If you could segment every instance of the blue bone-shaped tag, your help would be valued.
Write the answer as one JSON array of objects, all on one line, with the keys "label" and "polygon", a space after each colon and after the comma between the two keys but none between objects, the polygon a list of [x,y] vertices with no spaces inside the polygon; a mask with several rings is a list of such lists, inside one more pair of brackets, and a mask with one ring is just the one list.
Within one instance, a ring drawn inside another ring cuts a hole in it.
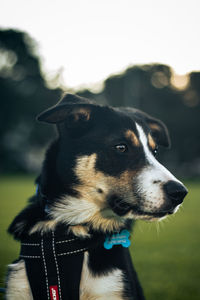
[{"label": "blue bone-shaped tag", "polygon": [[129,247],[131,243],[129,239],[130,234],[128,230],[124,229],[126,230],[123,230],[119,233],[114,234],[111,236],[107,236],[104,243],[104,248],[108,250],[112,248],[115,245],[121,245],[126,248],[128,248]]}]

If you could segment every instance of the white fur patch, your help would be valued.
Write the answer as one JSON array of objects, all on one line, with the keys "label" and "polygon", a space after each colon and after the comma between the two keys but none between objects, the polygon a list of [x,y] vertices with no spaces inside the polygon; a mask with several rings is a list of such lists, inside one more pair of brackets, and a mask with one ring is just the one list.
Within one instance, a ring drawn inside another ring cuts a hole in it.
[{"label": "white fur patch", "polygon": [[94,229],[105,231],[109,231],[118,230],[119,226],[123,225],[125,220],[114,214],[111,209],[107,208],[100,210],[99,206],[95,202],[91,202],[84,198],[79,198],[67,196],[67,197],[62,199],[55,204],[51,212],[51,216],[54,218],[56,223],[62,222],[71,225],[78,225],[82,223],[87,223],[93,226]]},{"label": "white fur patch", "polygon": [[151,212],[161,207],[165,200],[164,197],[163,185],[169,181],[175,181],[181,183],[178,179],[173,176],[165,167],[158,162],[150,150],[148,146],[148,142],[147,137],[144,132],[140,125],[136,124],[139,136],[140,141],[143,146],[143,148],[148,165],[145,167],[137,177],[137,191],[140,196],[144,199],[143,203],[141,206],[142,209],[147,212]]},{"label": "white fur patch", "polygon": [[32,294],[28,280],[25,268],[25,264],[24,260],[20,260],[18,263],[12,264],[8,266],[10,270],[9,276],[7,284],[6,295],[6,299],[9,300],[19,299],[22,300],[33,300]]},{"label": "white fur patch", "polygon": [[171,180],[179,182],[164,166],[158,162],[150,150],[148,146],[148,142],[147,137],[144,132],[141,126],[137,124],[136,125],[139,135],[140,140],[143,146],[144,152],[147,160],[150,165],[151,166],[147,167],[149,176],[150,177],[155,181],[156,180],[167,181]]},{"label": "white fur patch", "polygon": [[80,290],[80,298],[81,300],[90,299],[106,299],[123,299],[122,297],[122,293],[124,288],[123,281],[123,273],[121,270],[117,269],[111,271],[106,275],[94,276],[90,271],[88,265],[88,256],[89,256],[88,252],[84,252],[84,259],[81,277]]},{"label": "white fur patch", "polygon": [[93,202],[88,202],[87,200],[74,197],[67,196],[66,198],[63,198],[55,204],[51,214],[52,214],[56,221],[57,222],[66,222],[67,224],[74,225],[86,222],[87,220],[98,212],[99,210],[98,206]]}]

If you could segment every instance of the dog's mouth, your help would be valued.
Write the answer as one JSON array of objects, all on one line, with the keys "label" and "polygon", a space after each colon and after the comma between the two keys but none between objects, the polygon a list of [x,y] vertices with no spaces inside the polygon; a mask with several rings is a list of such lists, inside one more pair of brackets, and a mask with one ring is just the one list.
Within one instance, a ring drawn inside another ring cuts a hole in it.
[{"label": "dog's mouth", "polygon": [[161,218],[167,215],[173,214],[175,212],[171,210],[167,211],[151,212],[144,211],[136,208],[137,209],[132,208],[134,216],[135,215],[139,216],[143,216],[147,217],[145,216],[152,218]]},{"label": "dog's mouth", "polygon": [[161,218],[167,215],[173,214],[174,213],[174,209],[158,211],[154,212],[148,212],[139,208],[137,205],[132,205],[126,202],[122,199],[119,197],[115,195],[114,195],[109,198],[109,201],[108,201],[111,208],[118,216],[122,217],[128,213],[128,212],[132,212],[133,215],[142,217],[143,216],[153,218]]}]

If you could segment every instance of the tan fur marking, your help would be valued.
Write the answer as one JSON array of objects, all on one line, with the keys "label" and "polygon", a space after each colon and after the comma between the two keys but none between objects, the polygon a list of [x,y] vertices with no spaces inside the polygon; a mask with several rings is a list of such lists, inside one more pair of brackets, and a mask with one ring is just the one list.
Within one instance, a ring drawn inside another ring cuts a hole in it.
[{"label": "tan fur marking", "polygon": [[75,227],[78,225],[85,223],[95,229],[105,231],[103,232],[118,230],[124,225],[127,217],[123,218],[114,213],[112,209],[109,206],[107,199],[110,194],[114,194],[116,193],[128,202],[134,203],[134,198],[132,184],[132,180],[136,173],[128,170],[121,174],[121,176],[115,177],[107,175],[95,168],[97,156],[95,153],[89,156],[80,156],[77,160],[74,171],[79,180],[79,184],[73,187],[78,193],[79,197],[73,197],[66,195],[56,202],[50,213],[57,223],[61,222],[73,225],[70,230],[75,230],[75,234],[79,235],[87,233],[87,228],[83,228],[86,226]]},{"label": "tan fur marking", "polygon": [[154,123],[148,123],[149,126],[151,130],[155,130],[160,131],[161,130],[160,126]]},{"label": "tan fur marking", "polygon": [[154,149],[156,148],[156,144],[151,135],[149,133],[148,135],[148,142],[151,148]]},{"label": "tan fur marking", "polygon": [[135,146],[139,146],[140,144],[140,143],[137,137],[133,131],[129,130],[127,130],[125,134],[126,138],[130,140],[131,140],[132,144]]},{"label": "tan fur marking", "polygon": [[35,224],[33,228],[30,230],[29,234],[32,234],[36,232],[41,231],[47,232],[52,230],[55,229],[55,228],[57,224],[58,223],[54,220],[51,220],[47,221],[41,221]]},{"label": "tan fur marking", "polygon": [[[81,194],[81,198],[83,198],[95,203],[96,204],[100,207],[103,208],[105,207],[105,198],[109,188],[107,184],[107,176],[105,176],[102,172],[98,171],[95,170],[95,165],[97,157],[96,153],[91,155],[89,156],[84,156],[77,159],[77,164],[75,170],[75,172],[81,183],[81,184],[75,187],[76,190]],[[99,188],[103,192],[99,193]]]},{"label": "tan fur marking", "polygon": [[85,223],[95,229],[104,231],[110,231],[119,230],[124,224],[126,220],[123,218],[115,214],[108,204],[107,199],[110,194],[115,193],[130,202],[134,201],[134,196],[132,190],[132,177],[136,174],[132,171],[126,171],[118,177],[114,177],[107,175],[100,171],[95,169],[97,154],[93,154],[89,156],[80,156],[77,161],[74,171],[79,180],[80,184],[74,186],[73,188],[78,192],[79,196],[77,197],[73,197],[66,195],[56,202],[50,213],[56,223],[62,222],[64,223],[74,225],[71,227],[77,234],[84,234],[88,230],[83,226],[73,229],[73,226]]},{"label": "tan fur marking", "polygon": [[[108,206],[106,199],[109,193],[116,192],[121,193],[124,198],[126,194],[128,199],[129,198],[133,199],[132,190],[132,179],[136,172],[130,171],[126,171],[118,177],[114,177],[106,175],[102,172],[96,170],[95,167],[97,156],[96,154],[91,154],[93,155],[80,157],[77,161],[75,172],[81,183],[81,184],[74,188],[80,193],[82,201],[87,201],[95,204],[97,208],[96,213],[95,213],[88,217],[87,222],[92,225],[93,228],[97,229],[101,229],[104,231],[108,230],[111,231],[115,230],[124,224],[125,220],[113,213],[113,212]],[[99,189],[101,189],[101,193],[99,193]],[[87,175],[85,174],[87,169]]]},{"label": "tan fur marking", "polygon": [[[136,173],[135,171],[131,171],[127,170],[120,175],[119,177],[115,177],[107,175],[102,172],[95,169],[95,165],[97,157],[96,153],[89,156],[85,156],[81,157],[77,160],[77,164],[75,170],[75,172],[81,183],[81,184],[74,188],[82,195],[84,199],[89,199],[96,204],[101,206],[99,208],[105,208],[105,200],[108,193],[120,190],[124,193],[130,190],[130,185],[132,184],[132,180]],[[101,189],[101,193],[99,193],[99,189]],[[87,174],[85,173],[87,169]]]},{"label": "tan fur marking", "polygon": [[68,231],[68,232],[73,234],[78,237],[90,237],[89,231],[89,227],[88,226],[76,225],[74,226],[69,226]]},{"label": "tan fur marking", "polygon": [[74,116],[74,120],[77,121],[79,120],[81,115],[84,116],[86,121],[88,121],[90,118],[90,114],[91,112],[89,108],[78,108],[73,111]]}]

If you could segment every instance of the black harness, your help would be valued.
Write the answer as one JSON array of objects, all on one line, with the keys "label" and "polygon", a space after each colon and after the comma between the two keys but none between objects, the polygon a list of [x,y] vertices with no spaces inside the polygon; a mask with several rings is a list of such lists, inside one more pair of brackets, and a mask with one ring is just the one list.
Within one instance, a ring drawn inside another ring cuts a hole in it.
[{"label": "black harness", "polygon": [[[24,260],[27,274],[33,297],[34,300],[79,300],[79,290],[81,274],[82,269],[84,252],[97,247],[105,241],[105,236],[101,234],[91,232],[90,238],[78,238],[72,234],[68,234],[68,226],[62,225],[58,225],[55,231],[50,231],[43,233],[38,233],[22,238],[21,243],[21,247],[20,258]],[[45,216],[48,220],[49,202],[46,196],[42,193],[40,185],[37,183],[36,196],[41,202],[44,207]]]},{"label": "black harness", "polygon": [[[34,300],[80,300],[79,290],[84,256],[84,251],[89,251],[91,258],[91,263],[94,270],[97,263],[100,270],[102,266],[93,257],[104,257],[105,270],[109,268],[111,260],[116,268],[127,270],[131,274],[132,280],[132,293],[135,295],[133,299],[144,300],[143,294],[134,269],[130,267],[131,260],[127,248],[123,251],[121,247],[115,247],[112,252],[105,249],[110,249],[108,243],[108,236],[101,233],[90,231],[90,238],[78,238],[74,235],[68,233],[68,226],[64,225],[57,225],[56,230],[32,234],[31,236],[25,235],[21,238],[21,246],[20,259],[25,260],[25,266],[30,286]],[[44,207],[45,217],[48,221],[49,202],[46,196],[42,192],[38,184],[36,195]],[[113,245],[119,244],[114,234]],[[126,250],[126,255],[124,255]]]},{"label": "black harness", "polygon": [[84,252],[90,249],[95,248],[100,244],[102,244],[105,237],[95,234],[90,238],[84,239],[78,238],[71,234],[61,235],[56,231],[54,231],[40,235],[35,233],[31,237],[26,239],[21,242],[21,249],[20,256],[25,262],[26,270],[32,293],[34,300],[79,300],[79,289],[81,273],[83,261],[83,256]]}]

